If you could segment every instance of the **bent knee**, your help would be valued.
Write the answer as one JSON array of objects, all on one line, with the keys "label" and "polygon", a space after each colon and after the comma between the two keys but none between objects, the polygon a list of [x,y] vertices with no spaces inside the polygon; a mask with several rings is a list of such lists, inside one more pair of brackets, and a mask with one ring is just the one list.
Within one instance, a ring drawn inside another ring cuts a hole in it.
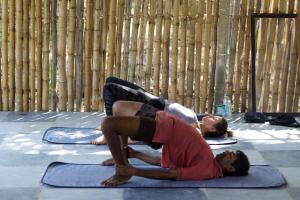
[{"label": "bent knee", "polygon": [[122,106],[123,108],[124,106],[122,101],[117,101],[113,103],[112,110],[114,116],[121,116],[123,112]]},{"label": "bent knee", "polygon": [[104,135],[112,130],[114,126],[113,125],[113,117],[109,116],[107,116],[103,121],[101,125],[101,130]]}]

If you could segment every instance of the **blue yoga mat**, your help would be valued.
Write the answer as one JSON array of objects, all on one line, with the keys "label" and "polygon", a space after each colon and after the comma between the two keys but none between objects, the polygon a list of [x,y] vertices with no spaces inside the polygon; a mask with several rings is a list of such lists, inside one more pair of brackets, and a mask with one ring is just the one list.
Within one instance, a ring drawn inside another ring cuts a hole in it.
[{"label": "blue yoga mat", "polygon": [[[90,144],[91,141],[97,138],[101,135],[102,135],[102,132],[93,128],[79,128],[59,127],[52,127],[48,129],[47,129],[45,133],[44,132],[43,140],[51,143],[62,144]],[[211,139],[207,139],[208,144],[213,145],[222,145],[238,143],[236,138],[209,138]],[[141,142],[137,142],[139,143],[133,143],[136,144],[144,144]]]},{"label": "blue yoga mat", "polygon": [[[197,181],[185,181],[163,180],[157,180],[138,177],[132,177],[127,184],[116,186],[120,188],[262,188],[279,187],[285,185],[286,183],[285,179],[279,171],[271,166],[267,165],[254,165],[250,167],[250,171],[248,176],[236,177],[227,177],[216,179]],[[54,162],[49,165],[41,181],[43,183],[54,187],[99,188],[103,187],[101,184],[102,181],[110,177],[114,174],[114,167],[109,167],[96,164],[74,164],[70,163]],[[148,165],[139,166],[139,168],[156,168]]]}]

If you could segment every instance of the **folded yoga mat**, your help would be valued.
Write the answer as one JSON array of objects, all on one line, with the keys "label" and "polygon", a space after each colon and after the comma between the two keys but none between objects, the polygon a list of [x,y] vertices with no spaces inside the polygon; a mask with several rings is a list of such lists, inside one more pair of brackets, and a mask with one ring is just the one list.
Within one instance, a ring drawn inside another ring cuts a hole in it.
[{"label": "folded yoga mat", "polygon": [[[58,127],[52,127],[48,129],[47,129],[45,133],[44,132],[43,140],[51,143],[64,144],[90,144],[90,142],[98,137],[102,134],[102,132],[93,128],[80,128]],[[222,145],[238,143],[236,138],[210,138],[212,139],[207,139],[208,144],[213,145]],[[139,143],[134,143],[137,144],[144,144],[141,142],[137,142]]]},{"label": "folded yoga mat", "polygon": [[[250,171],[248,176],[238,177],[227,177],[215,179],[199,181],[185,181],[163,180],[157,180],[138,177],[133,177],[124,185],[116,186],[122,188],[262,188],[279,187],[287,183],[279,171],[271,166],[267,165],[254,165],[250,167]],[[100,182],[110,177],[114,174],[114,167],[103,166],[96,164],[75,164],[58,162],[54,162],[49,165],[41,181],[42,183],[56,187],[63,187],[94,188],[98,188],[103,187]],[[140,168],[159,168],[147,165],[137,166]]]}]

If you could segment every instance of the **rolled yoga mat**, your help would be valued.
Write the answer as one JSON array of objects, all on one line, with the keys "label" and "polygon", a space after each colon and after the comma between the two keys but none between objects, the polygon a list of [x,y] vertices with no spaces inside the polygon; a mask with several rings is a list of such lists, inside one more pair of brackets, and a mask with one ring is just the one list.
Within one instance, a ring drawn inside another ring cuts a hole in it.
[{"label": "rolled yoga mat", "polygon": [[[48,129],[47,129],[45,133],[44,132],[43,140],[51,143],[62,144],[90,144],[92,140],[93,140],[97,138],[102,135],[102,132],[93,128],[80,128],[60,127],[52,127]],[[205,140],[211,145],[224,145],[237,143],[237,139],[235,138],[212,138]],[[133,143],[136,144],[145,144],[141,142],[136,142],[138,143]]]},{"label": "rolled yoga mat", "polygon": [[[284,186],[286,183],[285,179],[279,171],[273,167],[268,165],[252,165],[248,176],[233,177],[227,176],[222,178],[198,181],[186,181],[164,180],[156,180],[133,176],[126,184],[115,187],[122,188],[270,188]],[[104,188],[101,184],[102,181],[112,176],[115,170],[114,167],[103,166],[98,164],[77,164],[57,162],[53,162],[48,167],[41,181],[43,183],[52,186],[57,187],[80,188]],[[147,169],[160,168],[147,165],[140,165],[137,167]]]}]

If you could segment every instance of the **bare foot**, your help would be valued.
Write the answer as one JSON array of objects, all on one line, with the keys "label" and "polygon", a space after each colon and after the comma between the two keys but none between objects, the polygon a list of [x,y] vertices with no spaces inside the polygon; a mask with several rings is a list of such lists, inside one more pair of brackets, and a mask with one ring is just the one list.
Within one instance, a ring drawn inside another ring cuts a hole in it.
[{"label": "bare foot", "polygon": [[101,184],[105,186],[106,187],[110,187],[119,185],[124,184],[132,177],[129,176],[113,175],[112,177],[108,178],[108,179],[101,182]]},{"label": "bare foot", "polygon": [[113,166],[115,164],[113,158],[109,158],[111,159],[108,159],[102,162],[101,164],[104,166]]},{"label": "bare foot", "polygon": [[104,136],[105,135],[102,135],[97,138],[91,141],[91,144],[98,145],[108,144],[107,143],[107,142]]}]

